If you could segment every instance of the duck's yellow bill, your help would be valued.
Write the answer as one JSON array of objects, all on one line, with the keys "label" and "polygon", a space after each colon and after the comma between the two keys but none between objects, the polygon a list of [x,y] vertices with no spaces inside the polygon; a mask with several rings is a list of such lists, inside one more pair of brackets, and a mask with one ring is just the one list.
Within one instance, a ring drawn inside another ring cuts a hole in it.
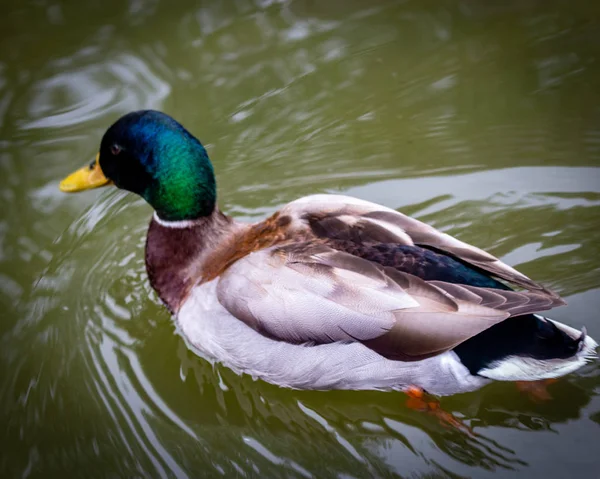
[{"label": "duck's yellow bill", "polygon": [[91,164],[77,170],[61,181],[59,187],[62,192],[77,192],[112,184],[112,181],[105,177],[99,164],[99,154],[98,154],[95,161]]}]

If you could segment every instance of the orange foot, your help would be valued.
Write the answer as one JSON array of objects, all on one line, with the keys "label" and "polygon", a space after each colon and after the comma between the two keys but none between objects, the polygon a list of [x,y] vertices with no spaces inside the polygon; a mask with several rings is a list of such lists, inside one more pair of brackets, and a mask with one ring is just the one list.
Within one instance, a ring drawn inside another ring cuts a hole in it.
[{"label": "orange foot", "polygon": [[537,402],[541,402],[553,399],[547,389],[548,386],[558,381],[557,379],[544,379],[546,380],[530,381],[516,381],[516,385],[518,390],[528,396],[532,401]]},{"label": "orange foot", "polygon": [[404,390],[408,397],[406,404],[410,409],[425,412],[434,416],[438,419],[441,425],[445,427],[452,427],[471,434],[475,435],[471,428],[455,417],[451,413],[447,412],[442,409],[438,400],[429,395],[422,389],[416,386],[410,386]]}]

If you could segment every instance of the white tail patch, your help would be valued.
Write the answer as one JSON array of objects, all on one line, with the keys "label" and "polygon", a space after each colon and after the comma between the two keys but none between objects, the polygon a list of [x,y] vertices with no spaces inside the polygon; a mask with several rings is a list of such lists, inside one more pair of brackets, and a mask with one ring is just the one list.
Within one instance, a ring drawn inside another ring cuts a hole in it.
[{"label": "white tail patch", "polygon": [[556,321],[544,318],[548,321],[552,321],[556,326],[574,339],[582,338],[577,352],[569,358],[559,358],[542,360],[523,356],[509,356],[493,363],[489,367],[479,371],[478,375],[491,379],[505,381],[528,381],[557,378],[573,372],[580,368],[596,356],[596,349],[598,345],[586,332],[585,328],[581,331]]}]

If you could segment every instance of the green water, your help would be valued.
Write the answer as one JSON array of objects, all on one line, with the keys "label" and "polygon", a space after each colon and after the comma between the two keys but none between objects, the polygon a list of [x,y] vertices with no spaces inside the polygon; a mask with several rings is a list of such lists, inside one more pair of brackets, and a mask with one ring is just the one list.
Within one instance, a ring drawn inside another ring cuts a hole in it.
[{"label": "green water", "polygon": [[217,173],[221,208],[242,220],[257,220],[298,196],[320,192],[342,192],[402,210],[495,254],[561,293],[570,303],[551,315],[600,338],[600,11],[593,1],[287,1],[175,2],[152,0],[70,2],[3,0],[0,10],[0,471],[2,477],[392,477],[596,477],[600,463],[600,361],[550,386],[551,400],[534,402],[509,383],[496,383],[476,392],[442,399],[442,406],[475,429],[475,437],[440,426],[435,418],[407,408],[402,393],[289,391],[215,367],[190,352],[147,283],[143,261],[144,240],[151,209],[135,196],[109,188],[73,196],[58,192],[58,179],[94,158],[103,130],[120,115],[133,109],[158,108],[176,117],[206,144]]}]

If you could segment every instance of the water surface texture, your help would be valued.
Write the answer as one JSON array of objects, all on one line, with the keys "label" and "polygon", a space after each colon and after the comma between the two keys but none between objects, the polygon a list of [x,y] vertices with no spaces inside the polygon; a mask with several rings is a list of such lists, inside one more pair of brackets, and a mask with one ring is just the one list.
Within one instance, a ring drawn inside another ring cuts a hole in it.
[{"label": "water surface texture", "polygon": [[385,477],[597,477],[600,460],[600,361],[550,386],[551,400],[535,401],[519,392],[513,383],[496,383],[476,392],[442,399],[442,405],[474,429],[476,436],[443,427],[434,418],[406,407],[403,393],[291,391],[240,376],[192,354],[147,283],[142,254],[151,208],[136,196],[110,188],[70,196],[58,192],[58,181],[73,169],[93,159],[106,126],[131,109],[156,108],[173,115],[205,143],[216,169],[221,208],[238,218],[254,222],[299,196],[321,192],[349,194],[399,209],[494,254],[562,294],[570,304],[553,311],[551,316],[600,337],[600,15],[596,2],[583,0],[445,1],[183,1],[149,0],[68,2],[3,0],[0,13],[0,472],[2,477]]}]

